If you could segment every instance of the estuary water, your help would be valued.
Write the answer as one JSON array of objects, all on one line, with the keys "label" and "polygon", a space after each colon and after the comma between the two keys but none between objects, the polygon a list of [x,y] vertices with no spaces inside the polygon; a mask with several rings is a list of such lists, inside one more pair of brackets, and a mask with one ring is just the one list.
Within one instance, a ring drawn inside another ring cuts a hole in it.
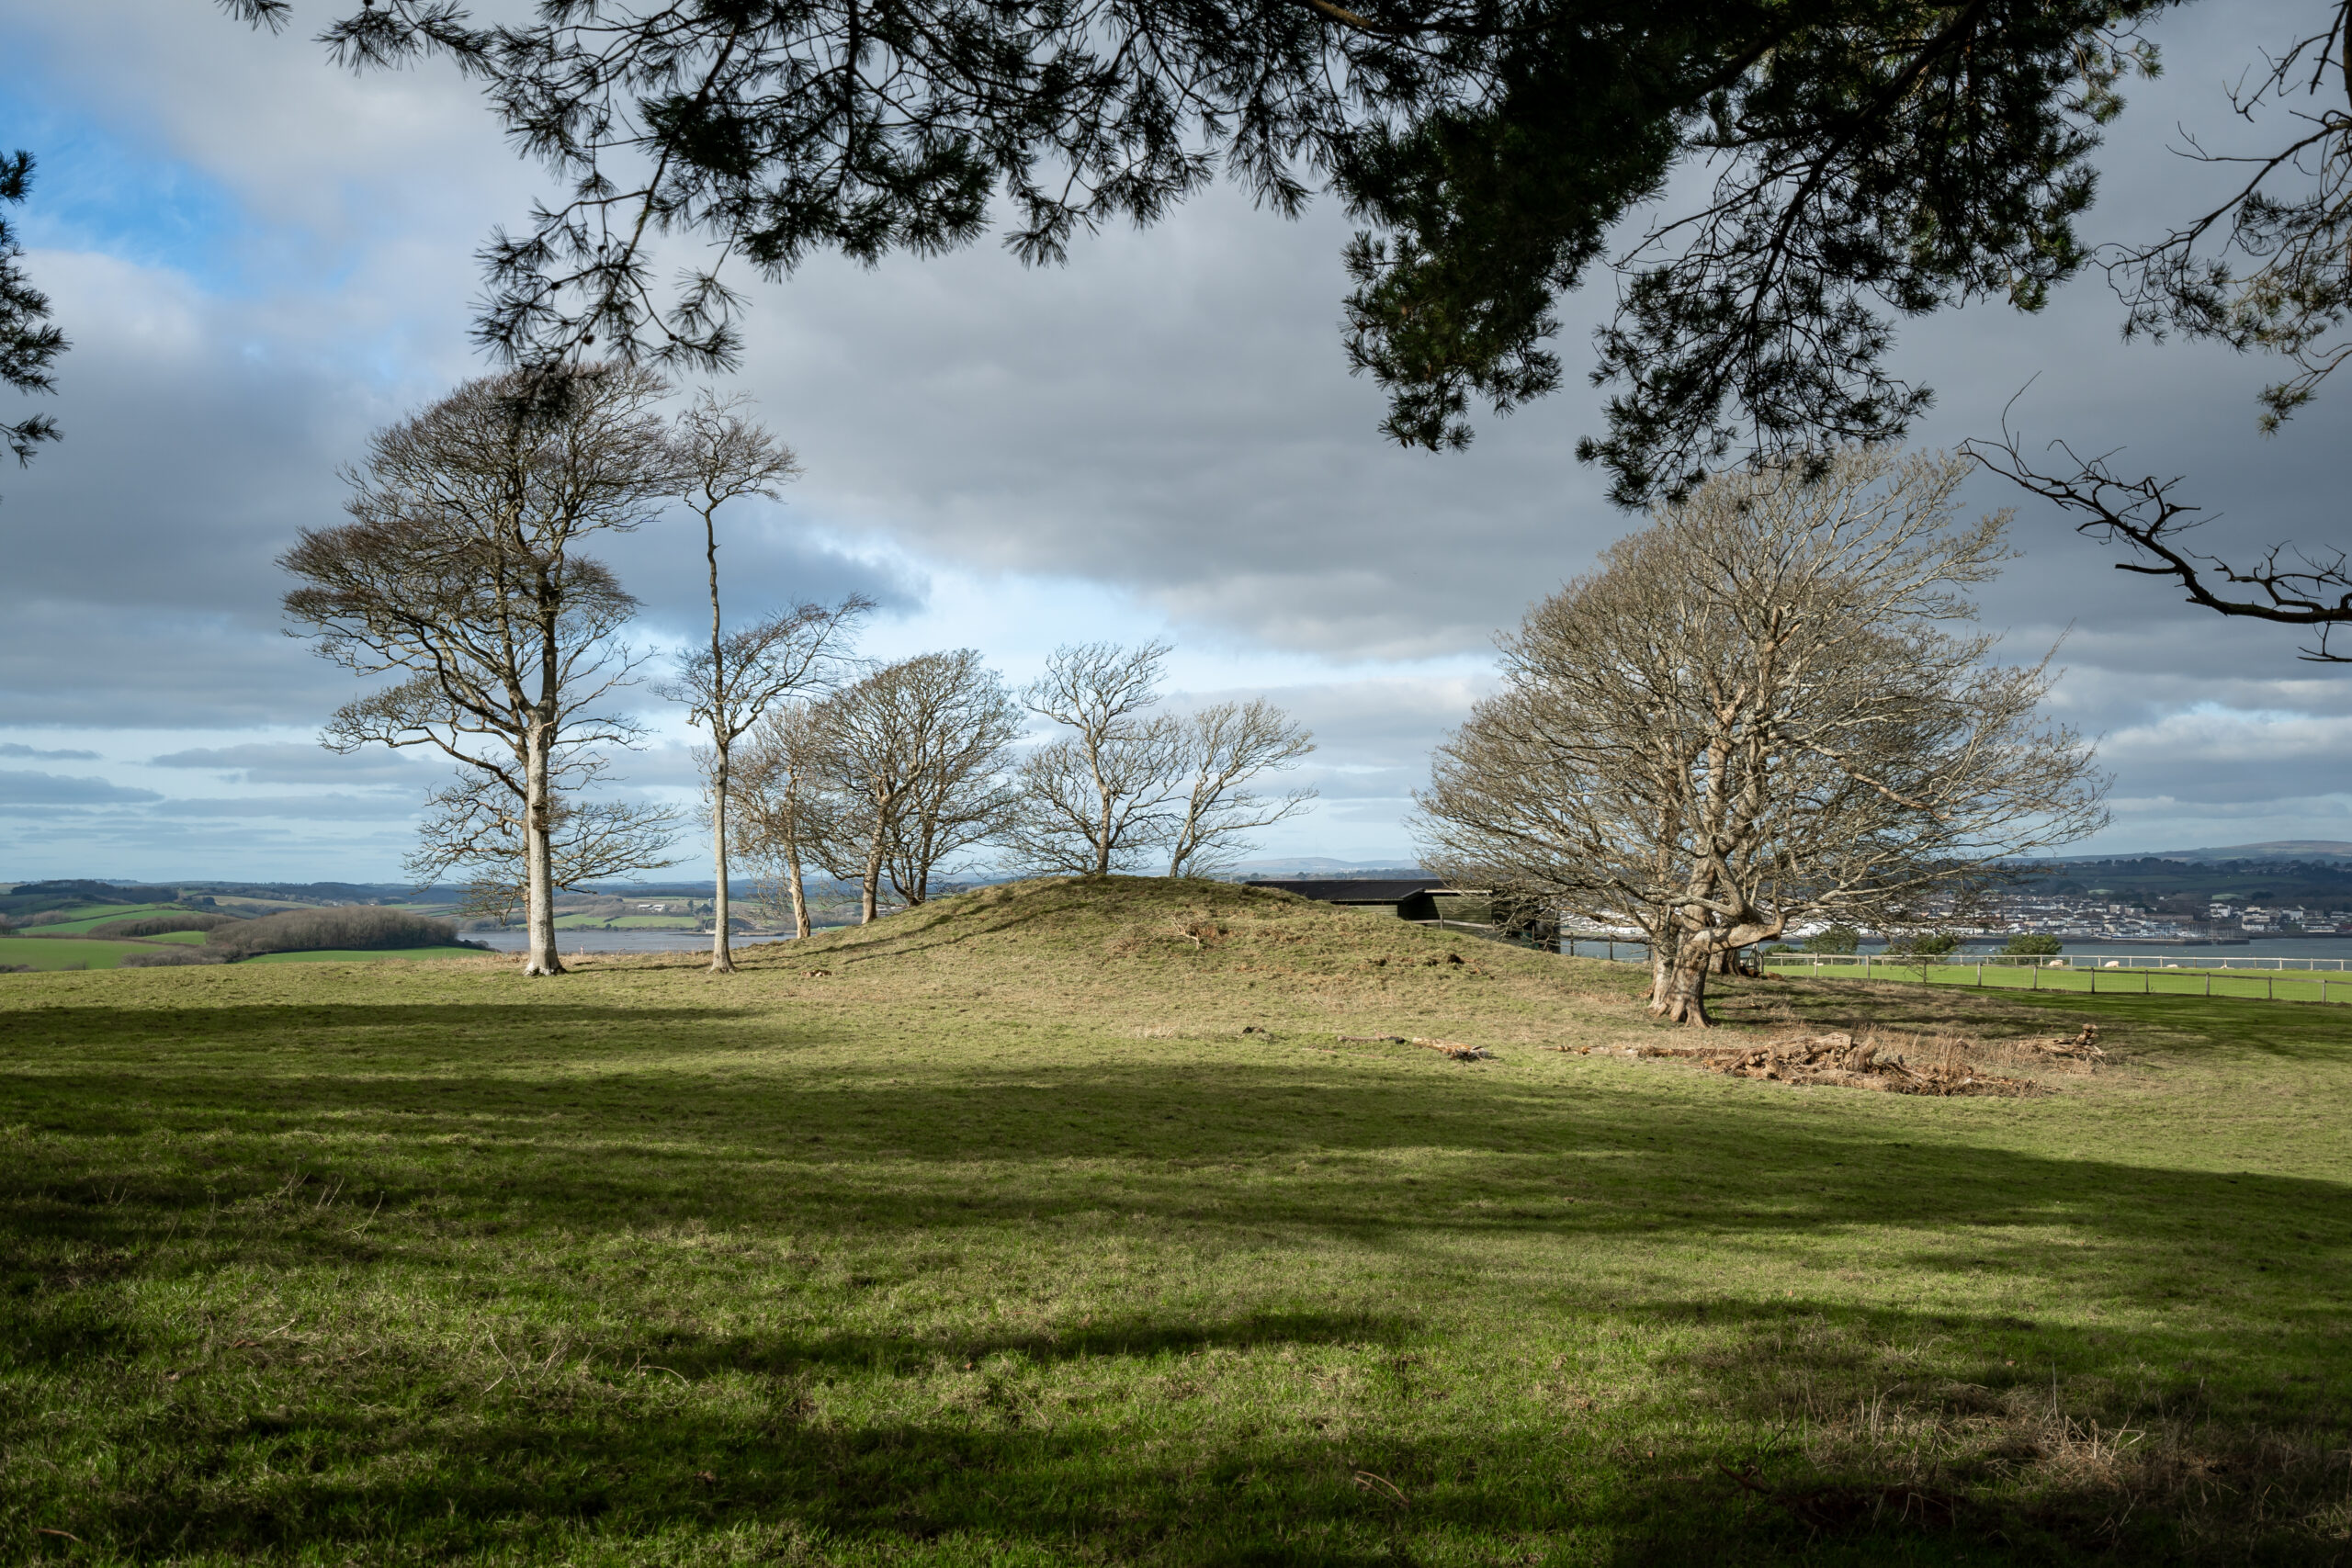
[{"label": "estuary water", "polygon": [[[632,953],[708,951],[711,943],[710,932],[608,930],[561,930],[558,933],[559,951],[565,953]],[[518,928],[461,932],[464,940],[481,942],[500,952],[523,952],[526,943],[526,931]],[[731,950],[740,952],[763,942],[794,940],[788,936],[737,935],[730,940]]]}]

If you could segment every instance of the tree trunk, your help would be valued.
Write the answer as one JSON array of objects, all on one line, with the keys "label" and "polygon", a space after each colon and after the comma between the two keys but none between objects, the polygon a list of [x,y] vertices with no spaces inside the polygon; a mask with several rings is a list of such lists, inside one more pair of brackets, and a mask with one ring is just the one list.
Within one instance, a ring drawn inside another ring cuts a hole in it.
[{"label": "tree trunk", "polygon": [[535,717],[526,737],[526,786],[525,818],[526,954],[523,973],[533,976],[553,976],[564,973],[557,950],[554,926],[551,835],[552,805],[548,745],[551,728]]},{"label": "tree trunk", "polygon": [[1665,976],[1666,992],[1659,1010],[1668,1021],[1703,1029],[1713,1026],[1705,1008],[1706,981],[1717,953],[1713,942],[1702,935],[1686,939]]},{"label": "tree trunk", "polygon": [[1102,783],[1099,762],[1092,763],[1099,799],[1100,812],[1095,834],[1093,874],[1099,877],[1107,877],[1112,852],[1111,839],[1114,802],[1111,793]]},{"label": "tree trunk", "polygon": [[729,900],[726,811],[729,787],[731,709],[724,658],[718,570],[713,511],[704,511],[711,617],[711,698],[709,717],[715,757],[712,807],[715,864],[714,931],[710,971],[717,973],[734,973],[729,944]]},{"label": "tree trunk", "polygon": [[812,934],[806,899],[801,856],[797,839],[786,845],[786,858],[790,903],[794,922],[796,939],[805,939]]},{"label": "tree trunk", "polygon": [[878,885],[882,874],[887,829],[877,825],[867,856],[862,881],[861,925],[870,924],[877,918]]},{"label": "tree trunk", "polygon": [[716,759],[713,778],[712,812],[716,876],[714,902],[714,929],[710,971],[717,973],[734,973],[729,942],[729,900],[726,803],[729,781],[729,749],[723,739],[715,741]]}]

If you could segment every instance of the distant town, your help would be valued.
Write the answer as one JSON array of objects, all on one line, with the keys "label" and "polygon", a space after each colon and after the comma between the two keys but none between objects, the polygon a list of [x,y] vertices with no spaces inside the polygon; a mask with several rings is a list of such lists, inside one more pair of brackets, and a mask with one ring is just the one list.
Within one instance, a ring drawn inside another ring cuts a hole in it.
[{"label": "distant town", "polygon": [[2086,941],[2133,941],[2208,944],[2274,937],[2352,935],[2352,901],[2335,908],[2216,900],[2193,912],[2095,895],[2011,894],[1996,896],[1988,917],[1975,926],[1973,933],[1988,937],[2036,933]]}]

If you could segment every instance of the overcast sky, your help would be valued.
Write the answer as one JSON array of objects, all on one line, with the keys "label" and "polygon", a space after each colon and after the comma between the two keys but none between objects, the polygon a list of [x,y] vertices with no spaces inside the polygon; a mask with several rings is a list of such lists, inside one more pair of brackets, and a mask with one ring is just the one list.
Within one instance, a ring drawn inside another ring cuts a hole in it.
[{"label": "overcast sky", "polygon": [[[50,406],[66,433],[28,471],[0,470],[0,875],[395,879],[433,766],[404,755],[332,756],[315,744],[320,721],[357,688],[283,631],[275,558],[301,525],[334,523],[368,432],[485,368],[466,343],[481,241],[525,213],[540,176],[510,156],[473,95],[441,67],[354,80],[306,41],[329,7],[306,0],[286,36],[251,34],[203,0],[0,0],[0,146],[37,155],[27,263],[74,344]],[[753,285],[742,389],[808,468],[782,506],[749,502],[726,518],[731,603],[741,609],[862,588],[885,601],[870,654],[971,645],[1018,682],[1060,641],[1169,637],[1182,700],[1267,693],[1316,728],[1318,809],[1267,839],[1264,854],[1409,859],[1404,820],[1431,746],[1491,679],[1491,637],[1634,525],[1571,453],[1598,400],[1583,385],[1482,430],[1467,454],[1404,454],[1379,439],[1377,390],[1347,376],[1338,337],[1346,220],[1328,201],[1287,224],[1223,190],[1148,233],[1120,231],[1075,246],[1068,267],[1027,270],[995,246],[870,270],[820,260],[784,286]],[[2203,616],[2030,503],[2015,528],[2025,558],[1981,597],[1986,621],[2029,659],[2066,636],[2056,709],[2095,735],[2116,777],[2114,826],[2090,848],[2149,850],[2287,838],[2352,839],[2352,671],[2297,662],[2292,632]],[[1994,306],[1905,326],[1899,367],[1939,389],[1925,444],[1995,433],[2007,402],[2018,428],[2175,474],[2224,517],[2212,538],[2342,541],[2352,384],[2337,384],[2276,439],[2256,434],[2253,394],[2276,367],[2208,348],[2120,344],[2116,301],[2094,275],[2030,319]],[[2139,85],[2105,154],[2097,236],[2148,236],[2211,182],[2165,151],[2185,128],[2223,141],[2234,133],[2222,87],[2301,12],[2209,1],[2163,23],[2167,75]],[[699,539],[656,526],[608,553],[650,609],[639,640],[656,646],[694,624]],[[685,730],[647,701],[661,739],[621,768],[631,790],[684,797],[693,779]],[[1604,299],[1570,300],[1561,346],[1573,368]],[[2014,503],[1996,479],[1969,489],[1977,508]]]}]

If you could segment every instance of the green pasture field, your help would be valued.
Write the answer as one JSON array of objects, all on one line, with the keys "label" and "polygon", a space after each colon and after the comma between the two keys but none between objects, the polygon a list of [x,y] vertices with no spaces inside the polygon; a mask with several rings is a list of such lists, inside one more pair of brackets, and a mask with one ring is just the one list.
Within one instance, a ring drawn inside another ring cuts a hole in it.
[{"label": "green pasture field", "polygon": [[[2093,958],[2061,967],[1984,964],[1982,968],[1969,961],[1917,966],[1876,960],[1868,971],[1873,979],[2014,990],[2205,997],[2352,1005],[2352,972],[2285,968],[2277,970],[2178,967],[2103,968]],[[1823,965],[1817,971],[1794,964],[1769,969],[1774,975],[1828,980],[1862,979],[1860,965]]]},{"label": "green pasture field", "polygon": [[473,958],[481,956],[479,950],[435,946],[403,949],[368,950],[324,950],[287,952],[259,954],[239,961],[243,964],[271,964],[332,962],[365,962],[388,960],[431,961],[462,957]]},{"label": "green pasture field", "polygon": [[[145,942],[126,941],[83,941],[67,938],[21,936],[0,938],[0,964],[28,964],[37,970],[60,970],[74,968],[113,969],[129,954],[150,950]],[[12,977],[0,976],[0,984]]]},{"label": "green pasture field", "polygon": [[[506,956],[341,970],[257,964],[0,979],[0,1550],[11,1560],[104,1563],[1044,1564],[2335,1562],[2352,1552],[2352,1015],[2219,999],[1992,994],[1897,983],[1732,982],[1718,999],[1732,1042],[1845,1028],[1916,1055],[1981,1057],[2031,1093],[1936,1099],[1736,1078],[1630,1051],[1689,1040],[1645,1017],[1638,966],[1556,958],[1223,884],[1122,880],[998,886],[750,956],[729,977],[684,954],[591,960],[566,978],[526,980]],[[2030,1044],[2096,1021],[2107,1058],[2055,1063]],[[1485,1047],[1492,1059],[1457,1061],[1397,1035]]]},{"label": "green pasture field", "polygon": [[173,904],[150,904],[135,906],[81,906],[71,910],[67,919],[34,927],[22,927],[25,931],[60,934],[79,933],[97,925],[152,914],[189,912]]}]

